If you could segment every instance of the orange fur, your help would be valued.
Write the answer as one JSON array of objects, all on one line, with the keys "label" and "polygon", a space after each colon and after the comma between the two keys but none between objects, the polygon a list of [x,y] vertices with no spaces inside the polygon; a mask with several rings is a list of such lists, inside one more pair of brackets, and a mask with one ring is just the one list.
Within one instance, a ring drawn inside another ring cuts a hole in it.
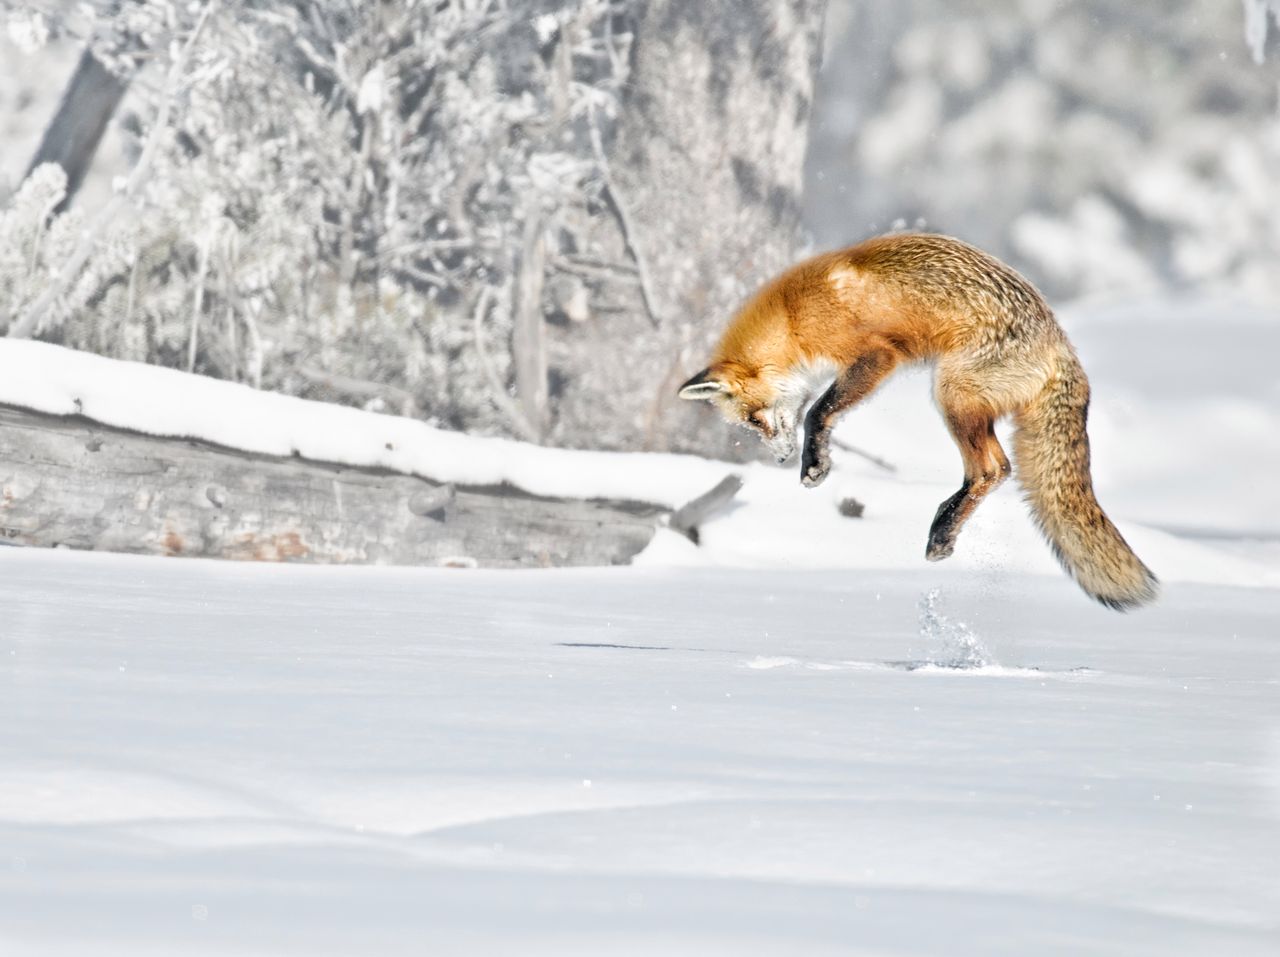
[{"label": "orange fur", "polygon": [[1066,570],[1099,602],[1121,609],[1147,603],[1157,596],[1157,580],[1133,553],[1098,504],[1092,490],[1086,422],[1089,391],[1086,376],[1049,306],[1027,280],[992,256],[951,237],[926,234],[899,234],[874,238],[853,247],[812,257],[770,281],[742,307],[723,335],[706,369],[682,388],[682,397],[714,399],[726,416],[758,430],[782,460],[793,452],[797,417],[816,375],[835,373],[835,382],[809,409],[801,471],[805,485],[820,484],[830,469],[828,437],[839,416],[871,392],[900,364],[924,361],[935,364],[935,397],[964,462],[964,485],[938,508],[925,557],[935,560],[951,555],[958,532],[975,508],[1012,470],[992,428],[999,417],[1015,417],[1018,473],[1037,522]]}]

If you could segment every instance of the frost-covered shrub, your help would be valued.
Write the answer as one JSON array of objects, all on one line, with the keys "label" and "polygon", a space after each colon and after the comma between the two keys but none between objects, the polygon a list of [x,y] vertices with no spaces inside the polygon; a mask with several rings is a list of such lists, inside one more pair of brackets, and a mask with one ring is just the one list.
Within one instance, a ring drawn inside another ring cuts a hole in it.
[{"label": "frost-covered shrub", "polygon": [[[301,393],[414,411],[451,426],[546,437],[555,422],[538,422],[508,389],[515,363],[516,284],[525,278],[539,326],[544,312],[573,323],[620,285],[632,292],[633,271],[605,205],[590,132],[610,123],[616,89],[625,80],[629,34],[610,0],[466,0],[354,4],[336,0],[217,4],[195,43],[183,46],[209,5],[134,0],[100,7],[115,13],[74,27],[113,70],[135,73],[132,125],[149,166],[117,216],[92,230],[93,254],[67,294],[38,318],[37,334],[82,348],[181,367]],[[55,174],[43,170],[11,201],[0,238],[8,321],[14,321],[67,260],[86,221],[78,211],[49,219]],[[169,123],[154,127],[168,103]]]}]

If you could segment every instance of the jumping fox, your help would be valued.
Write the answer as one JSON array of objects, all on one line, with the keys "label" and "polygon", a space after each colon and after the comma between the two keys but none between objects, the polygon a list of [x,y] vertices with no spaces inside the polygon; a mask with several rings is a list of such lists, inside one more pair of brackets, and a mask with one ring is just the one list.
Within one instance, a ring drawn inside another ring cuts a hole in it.
[{"label": "jumping fox", "polygon": [[934,396],[964,462],[964,484],[938,508],[929,533],[925,558],[936,562],[953,554],[957,535],[978,504],[1010,475],[1011,465],[993,430],[996,419],[1012,415],[1018,476],[1035,519],[1065,571],[1095,600],[1120,611],[1154,601],[1159,584],[1102,510],[1093,492],[1086,422],[1090,387],[1076,354],[1046,302],[1031,283],[996,258],[954,238],[927,234],[894,234],[802,261],[770,282],[740,310],[724,334],[708,366],[680,387],[680,398],[713,401],[728,419],[755,429],[782,463],[795,454],[798,415],[822,381],[835,380],[807,411],[800,469],[804,486],[817,487],[830,471],[829,434],[841,415],[872,392],[899,364],[926,361],[935,364]]}]

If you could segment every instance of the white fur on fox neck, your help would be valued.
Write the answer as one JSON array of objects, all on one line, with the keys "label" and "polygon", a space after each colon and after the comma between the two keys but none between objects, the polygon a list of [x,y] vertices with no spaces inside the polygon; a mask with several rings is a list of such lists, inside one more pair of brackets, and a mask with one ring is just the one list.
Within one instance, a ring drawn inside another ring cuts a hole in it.
[{"label": "white fur on fox neck", "polygon": [[838,369],[838,364],[830,360],[822,359],[795,366],[771,380],[777,393],[774,403],[762,411],[767,424],[773,432],[773,437],[765,440],[767,445],[780,463],[787,461],[795,452],[797,445],[797,430],[801,410],[815,393],[833,377]]}]

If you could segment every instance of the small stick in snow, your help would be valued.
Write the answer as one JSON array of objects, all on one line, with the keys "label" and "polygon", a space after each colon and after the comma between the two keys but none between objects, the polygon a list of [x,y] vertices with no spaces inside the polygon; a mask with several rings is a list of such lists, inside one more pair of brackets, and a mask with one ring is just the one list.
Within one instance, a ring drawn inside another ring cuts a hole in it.
[{"label": "small stick in snow", "polygon": [[694,499],[672,513],[669,520],[669,527],[685,536],[695,544],[699,544],[699,526],[711,516],[729,503],[743,486],[743,481],[740,476],[733,474],[726,477],[709,491]]}]

